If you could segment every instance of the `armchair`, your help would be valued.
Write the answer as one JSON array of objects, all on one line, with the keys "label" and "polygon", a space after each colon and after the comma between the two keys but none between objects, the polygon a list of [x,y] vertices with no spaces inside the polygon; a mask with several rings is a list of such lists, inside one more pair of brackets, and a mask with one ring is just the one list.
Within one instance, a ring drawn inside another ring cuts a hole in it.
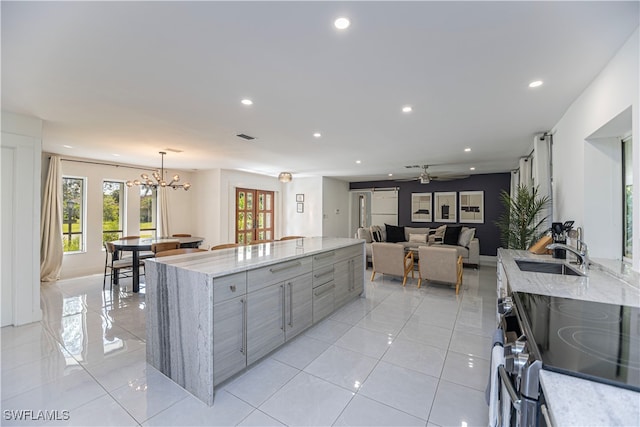
[{"label": "armchair", "polygon": [[436,246],[422,246],[418,248],[419,268],[419,283],[418,287],[420,287],[423,279],[425,280],[455,284],[456,296],[459,292],[459,288],[462,281],[463,270],[462,266],[463,262],[462,258],[455,248],[435,245]]},{"label": "armchair", "polygon": [[403,276],[403,281],[402,285],[405,286],[409,271],[414,279],[414,264],[413,251],[408,251],[405,255],[405,250],[403,245],[394,243],[390,243],[376,242],[371,244],[372,252],[372,256],[373,272],[370,280],[373,281],[377,272],[378,273],[399,276]]}]

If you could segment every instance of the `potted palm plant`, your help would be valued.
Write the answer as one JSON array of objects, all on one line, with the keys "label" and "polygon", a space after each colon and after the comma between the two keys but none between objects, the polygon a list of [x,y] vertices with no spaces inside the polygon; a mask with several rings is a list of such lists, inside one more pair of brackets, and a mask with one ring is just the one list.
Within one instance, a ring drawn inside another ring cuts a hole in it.
[{"label": "potted palm plant", "polygon": [[503,190],[500,195],[504,208],[504,212],[495,223],[500,230],[502,243],[507,249],[518,249],[525,250],[535,243],[546,230],[540,230],[547,218],[544,212],[550,200],[549,196],[539,196],[538,186],[530,188],[524,185],[519,185],[514,196]]}]

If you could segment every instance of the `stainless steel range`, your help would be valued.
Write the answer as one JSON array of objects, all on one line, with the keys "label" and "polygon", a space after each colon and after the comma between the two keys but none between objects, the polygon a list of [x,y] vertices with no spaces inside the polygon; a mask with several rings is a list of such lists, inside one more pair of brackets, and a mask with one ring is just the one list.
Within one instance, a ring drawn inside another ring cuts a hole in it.
[{"label": "stainless steel range", "polygon": [[640,309],[636,307],[601,303],[528,293],[514,292],[510,298],[501,303],[502,318],[501,325],[505,333],[504,366],[500,368],[500,376],[507,389],[509,400],[504,395],[502,401],[511,401],[510,414],[502,417],[501,425],[513,425],[530,426],[545,425],[546,407],[539,383],[540,369],[558,372],[633,390],[640,391]]}]

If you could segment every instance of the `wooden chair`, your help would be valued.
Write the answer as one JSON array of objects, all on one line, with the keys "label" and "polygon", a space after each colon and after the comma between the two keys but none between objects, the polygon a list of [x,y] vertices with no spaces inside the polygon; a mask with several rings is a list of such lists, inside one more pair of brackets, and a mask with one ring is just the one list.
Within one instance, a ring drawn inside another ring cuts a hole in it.
[{"label": "wooden chair", "polygon": [[192,237],[192,235],[190,234],[182,234],[178,233],[180,234],[172,234],[172,237]]},{"label": "wooden chair", "polygon": [[447,283],[455,285],[456,296],[459,292],[459,288],[462,282],[463,274],[463,265],[462,256],[458,255],[456,248],[441,247],[435,245],[430,247],[423,246],[419,247],[418,251],[419,257],[419,283],[418,287],[420,287],[422,280]]},{"label": "wooden chair", "polygon": [[280,239],[280,241],[292,240],[304,238],[304,236],[297,236],[294,235],[290,236],[285,236]]},{"label": "wooden chair", "polygon": [[377,242],[371,244],[372,252],[372,258],[373,272],[370,280],[373,281],[377,272],[378,273],[404,277],[402,285],[405,286],[409,272],[411,272],[412,279],[414,276],[414,259],[413,252],[409,251],[405,254],[404,246],[394,243]]},{"label": "wooden chair", "polygon": [[216,245],[211,247],[211,250],[216,250],[229,248],[233,248],[241,246],[240,244],[236,243],[224,243],[226,244],[222,244]]},{"label": "wooden chair", "polygon": [[151,251],[157,256],[158,253],[164,251],[176,249],[179,249],[181,243],[177,242],[160,242],[158,243],[153,243],[151,246]]},{"label": "wooden chair", "polygon": [[[110,284],[110,289],[111,291],[114,281],[114,274],[118,274],[120,278],[131,277],[132,269],[133,266],[131,258],[114,260],[115,246],[109,242],[105,242],[104,244],[106,256],[105,259],[105,264],[103,280],[103,291],[106,285],[107,270],[109,270]],[[140,265],[144,266],[144,262],[140,261]]]},{"label": "wooden chair", "polygon": [[177,255],[184,254],[200,252],[209,252],[205,249],[193,248],[180,248],[176,249],[162,251],[157,253],[156,257],[160,257]]}]

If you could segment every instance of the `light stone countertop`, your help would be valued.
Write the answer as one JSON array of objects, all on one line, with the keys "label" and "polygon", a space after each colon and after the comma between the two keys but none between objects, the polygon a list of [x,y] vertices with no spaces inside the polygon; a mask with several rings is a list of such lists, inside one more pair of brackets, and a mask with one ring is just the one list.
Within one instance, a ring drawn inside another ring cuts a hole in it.
[{"label": "light stone countertop", "polygon": [[153,262],[162,263],[209,275],[213,278],[293,260],[305,256],[309,256],[322,252],[334,250],[360,244],[364,255],[364,240],[348,238],[314,237],[307,238],[272,242],[219,250],[178,255],[145,260],[145,262]]},{"label": "light stone countertop", "polygon": [[[598,302],[640,307],[640,283],[639,275],[629,269],[623,270],[620,262],[609,261],[607,265],[599,263],[598,260],[592,260],[593,264],[590,268],[586,277],[578,276],[569,276],[553,274],[521,271],[515,262],[516,259],[524,259],[532,261],[563,263],[564,260],[555,259],[548,255],[536,255],[527,251],[515,250],[507,250],[500,248],[497,255],[501,260],[508,278],[510,290],[524,292]],[[616,265],[617,271],[609,270]],[[571,265],[575,270],[578,266]]]},{"label": "light stone countertop", "polygon": [[[525,251],[499,249],[498,255],[503,264],[511,291],[525,292],[583,300],[640,307],[640,282],[638,273],[632,271],[619,261],[603,260],[592,260],[593,264],[589,270],[587,277],[567,276],[552,274],[520,271],[514,260],[523,259],[535,261],[562,263],[563,260],[554,259],[549,255],[535,255]],[[554,426],[640,426],[640,393],[633,391],[542,369],[540,376],[541,384],[552,421]]]}]

